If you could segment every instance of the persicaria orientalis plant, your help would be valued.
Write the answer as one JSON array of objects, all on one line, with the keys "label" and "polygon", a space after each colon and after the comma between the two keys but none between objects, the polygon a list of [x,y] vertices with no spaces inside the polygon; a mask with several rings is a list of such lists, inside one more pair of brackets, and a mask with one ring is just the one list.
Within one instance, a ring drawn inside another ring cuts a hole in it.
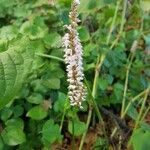
[{"label": "persicaria orientalis plant", "polygon": [[78,22],[80,22],[80,20],[78,18],[78,14],[77,9],[80,2],[79,0],[73,0],[73,1],[70,13],[69,12],[69,17],[71,22],[70,25],[65,25],[68,31],[69,32],[65,34],[63,38],[63,46],[65,47],[64,52],[65,52],[64,57],[65,57],[66,69],[68,78],[67,81],[69,82],[68,91],[68,92],[70,103],[73,106],[77,106],[81,108],[82,108],[82,101],[84,101],[86,96],[86,92],[85,88],[83,84],[83,80],[84,76],[83,71],[83,57],[82,59],[83,51],[82,46],[79,38],[79,34],[77,30]]}]

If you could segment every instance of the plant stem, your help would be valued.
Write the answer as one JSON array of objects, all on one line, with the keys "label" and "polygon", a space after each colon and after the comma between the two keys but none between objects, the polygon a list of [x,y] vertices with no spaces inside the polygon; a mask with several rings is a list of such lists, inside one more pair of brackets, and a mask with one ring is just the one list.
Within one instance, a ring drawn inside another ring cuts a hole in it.
[{"label": "plant stem", "polygon": [[[102,56],[98,56],[98,57],[95,69],[95,73],[93,85],[92,92],[92,97],[95,98],[97,89],[97,83],[99,75],[100,69],[104,60],[105,56],[103,54]],[[93,106],[90,104],[89,105],[88,118],[87,119],[86,126],[86,130],[83,134],[81,140],[79,148],[79,150],[82,150],[86,135],[88,130],[92,115]]]},{"label": "plant stem", "polygon": [[119,7],[121,0],[120,0],[118,1],[117,2],[117,3],[114,15],[111,25],[109,33],[107,39],[107,43],[106,41],[107,45],[108,45],[110,41],[111,35],[113,31],[115,24],[115,20],[116,22],[117,15],[119,8]]},{"label": "plant stem", "polygon": [[64,107],[64,109],[61,121],[60,128],[60,132],[61,132],[63,125],[64,120],[66,112],[68,108],[67,105],[68,97],[67,95]]},{"label": "plant stem", "polygon": [[131,56],[131,58],[129,63],[127,67],[126,76],[124,88],[123,98],[122,102],[121,115],[121,117],[123,113],[125,108],[126,98],[127,91],[128,87],[128,82],[129,74],[131,67],[134,56],[134,53],[132,53]]},{"label": "plant stem", "polygon": [[145,112],[141,118],[141,120],[142,122],[148,113],[150,109],[150,107],[149,105]]},{"label": "plant stem", "polygon": [[[131,99],[126,108],[121,117],[121,119],[123,119],[127,113],[131,105],[132,104],[142,96],[148,91],[146,90],[150,90],[150,87],[147,88],[147,89],[143,91],[133,98]],[[113,138],[117,131],[117,127],[115,127],[111,135],[111,138]]]},{"label": "plant stem", "polygon": [[72,122],[73,134],[73,139],[72,150],[75,150],[75,139],[74,130],[75,132],[74,124],[74,120],[72,118]]},{"label": "plant stem", "polygon": [[[90,96],[91,101],[88,103],[91,103],[92,100],[92,104],[94,108],[98,118],[100,122],[104,122],[103,121],[101,114],[97,105],[92,95],[92,92],[86,79],[85,77],[85,82],[88,92]],[[89,105],[90,105],[91,104],[89,104]]]},{"label": "plant stem", "polygon": [[64,62],[64,59],[57,57],[58,56],[49,55],[41,53],[36,53],[37,56],[48,58],[56,60],[63,62]]},{"label": "plant stem", "polygon": [[137,128],[142,118],[143,111],[144,111],[145,104],[149,93],[149,89],[147,89],[144,97],[140,111],[137,119],[135,125],[134,130]]},{"label": "plant stem", "polygon": [[121,23],[119,32],[115,40],[110,47],[111,50],[118,42],[121,35],[123,31],[124,26],[126,21],[125,22],[125,17],[127,8],[127,4],[128,0],[124,0],[124,4],[123,8],[122,15]]},{"label": "plant stem", "polygon": [[132,99],[131,100],[128,104],[125,110],[122,115],[122,120],[124,118],[132,103],[133,104],[137,99],[138,101],[138,97],[139,98],[145,94],[149,88],[148,86],[148,88],[140,93]]}]

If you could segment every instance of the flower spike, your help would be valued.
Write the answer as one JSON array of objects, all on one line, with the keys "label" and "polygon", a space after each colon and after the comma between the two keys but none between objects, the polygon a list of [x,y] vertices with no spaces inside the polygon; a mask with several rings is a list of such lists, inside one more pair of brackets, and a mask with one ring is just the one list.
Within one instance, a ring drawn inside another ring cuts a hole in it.
[{"label": "flower spike", "polygon": [[84,101],[86,96],[86,92],[85,88],[83,84],[83,80],[84,76],[83,71],[83,58],[82,60],[83,51],[81,43],[79,38],[79,34],[77,30],[78,22],[79,22],[77,8],[80,3],[80,1],[78,0],[73,0],[72,6],[71,10],[69,14],[69,17],[71,21],[71,24],[66,26],[68,33],[65,34],[63,38],[63,45],[65,54],[64,54],[66,66],[66,69],[68,78],[67,80],[69,84],[68,89],[68,93],[70,101],[70,104],[73,106],[77,106],[81,108],[82,108],[81,103],[82,105],[82,101]]}]

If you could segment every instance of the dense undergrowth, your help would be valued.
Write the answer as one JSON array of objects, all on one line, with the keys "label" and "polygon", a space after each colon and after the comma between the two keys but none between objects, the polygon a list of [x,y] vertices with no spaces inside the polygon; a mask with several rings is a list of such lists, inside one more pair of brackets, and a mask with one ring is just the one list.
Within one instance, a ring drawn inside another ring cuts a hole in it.
[{"label": "dense undergrowth", "polygon": [[149,0],[81,0],[79,11],[79,17],[81,21],[79,24],[78,30],[84,51],[84,68],[85,78],[84,82],[87,89],[87,96],[86,100],[83,104],[83,109],[73,108],[69,105],[67,94],[67,83],[65,67],[63,56],[62,39],[66,31],[63,26],[69,23],[68,14],[70,10],[71,0],[0,0],[0,109],[0,150],[47,150],[51,149],[70,150],[80,150],[84,149],[101,150],[123,150],[127,149],[140,150],[150,150],[150,101],[150,97],[149,93],[150,89],[150,4]]}]

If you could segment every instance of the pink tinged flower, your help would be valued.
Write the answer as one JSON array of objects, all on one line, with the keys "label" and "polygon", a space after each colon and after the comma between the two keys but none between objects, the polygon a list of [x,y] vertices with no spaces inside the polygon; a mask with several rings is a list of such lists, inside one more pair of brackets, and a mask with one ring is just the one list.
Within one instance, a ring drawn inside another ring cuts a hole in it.
[{"label": "pink tinged flower", "polygon": [[70,105],[73,106],[79,106],[81,109],[82,107],[82,101],[85,101],[86,95],[86,91],[84,86],[83,83],[84,74],[83,73],[83,58],[82,60],[83,51],[81,43],[80,44],[79,34],[76,29],[78,25],[79,20],[78,18],[77,7],[80,3],[80,1],[78,0],[74,0],[73,2],[71,11],[69,15],[70,21],[71,19],[71,24],[69,25],[65,25],[65,27],[68,31],[69,32],[65,34],[63,38],[64,55],[66,66],[67,75],[68,79],[67,80],[69,84],[68,89],[68,94],[70,101]]}]

